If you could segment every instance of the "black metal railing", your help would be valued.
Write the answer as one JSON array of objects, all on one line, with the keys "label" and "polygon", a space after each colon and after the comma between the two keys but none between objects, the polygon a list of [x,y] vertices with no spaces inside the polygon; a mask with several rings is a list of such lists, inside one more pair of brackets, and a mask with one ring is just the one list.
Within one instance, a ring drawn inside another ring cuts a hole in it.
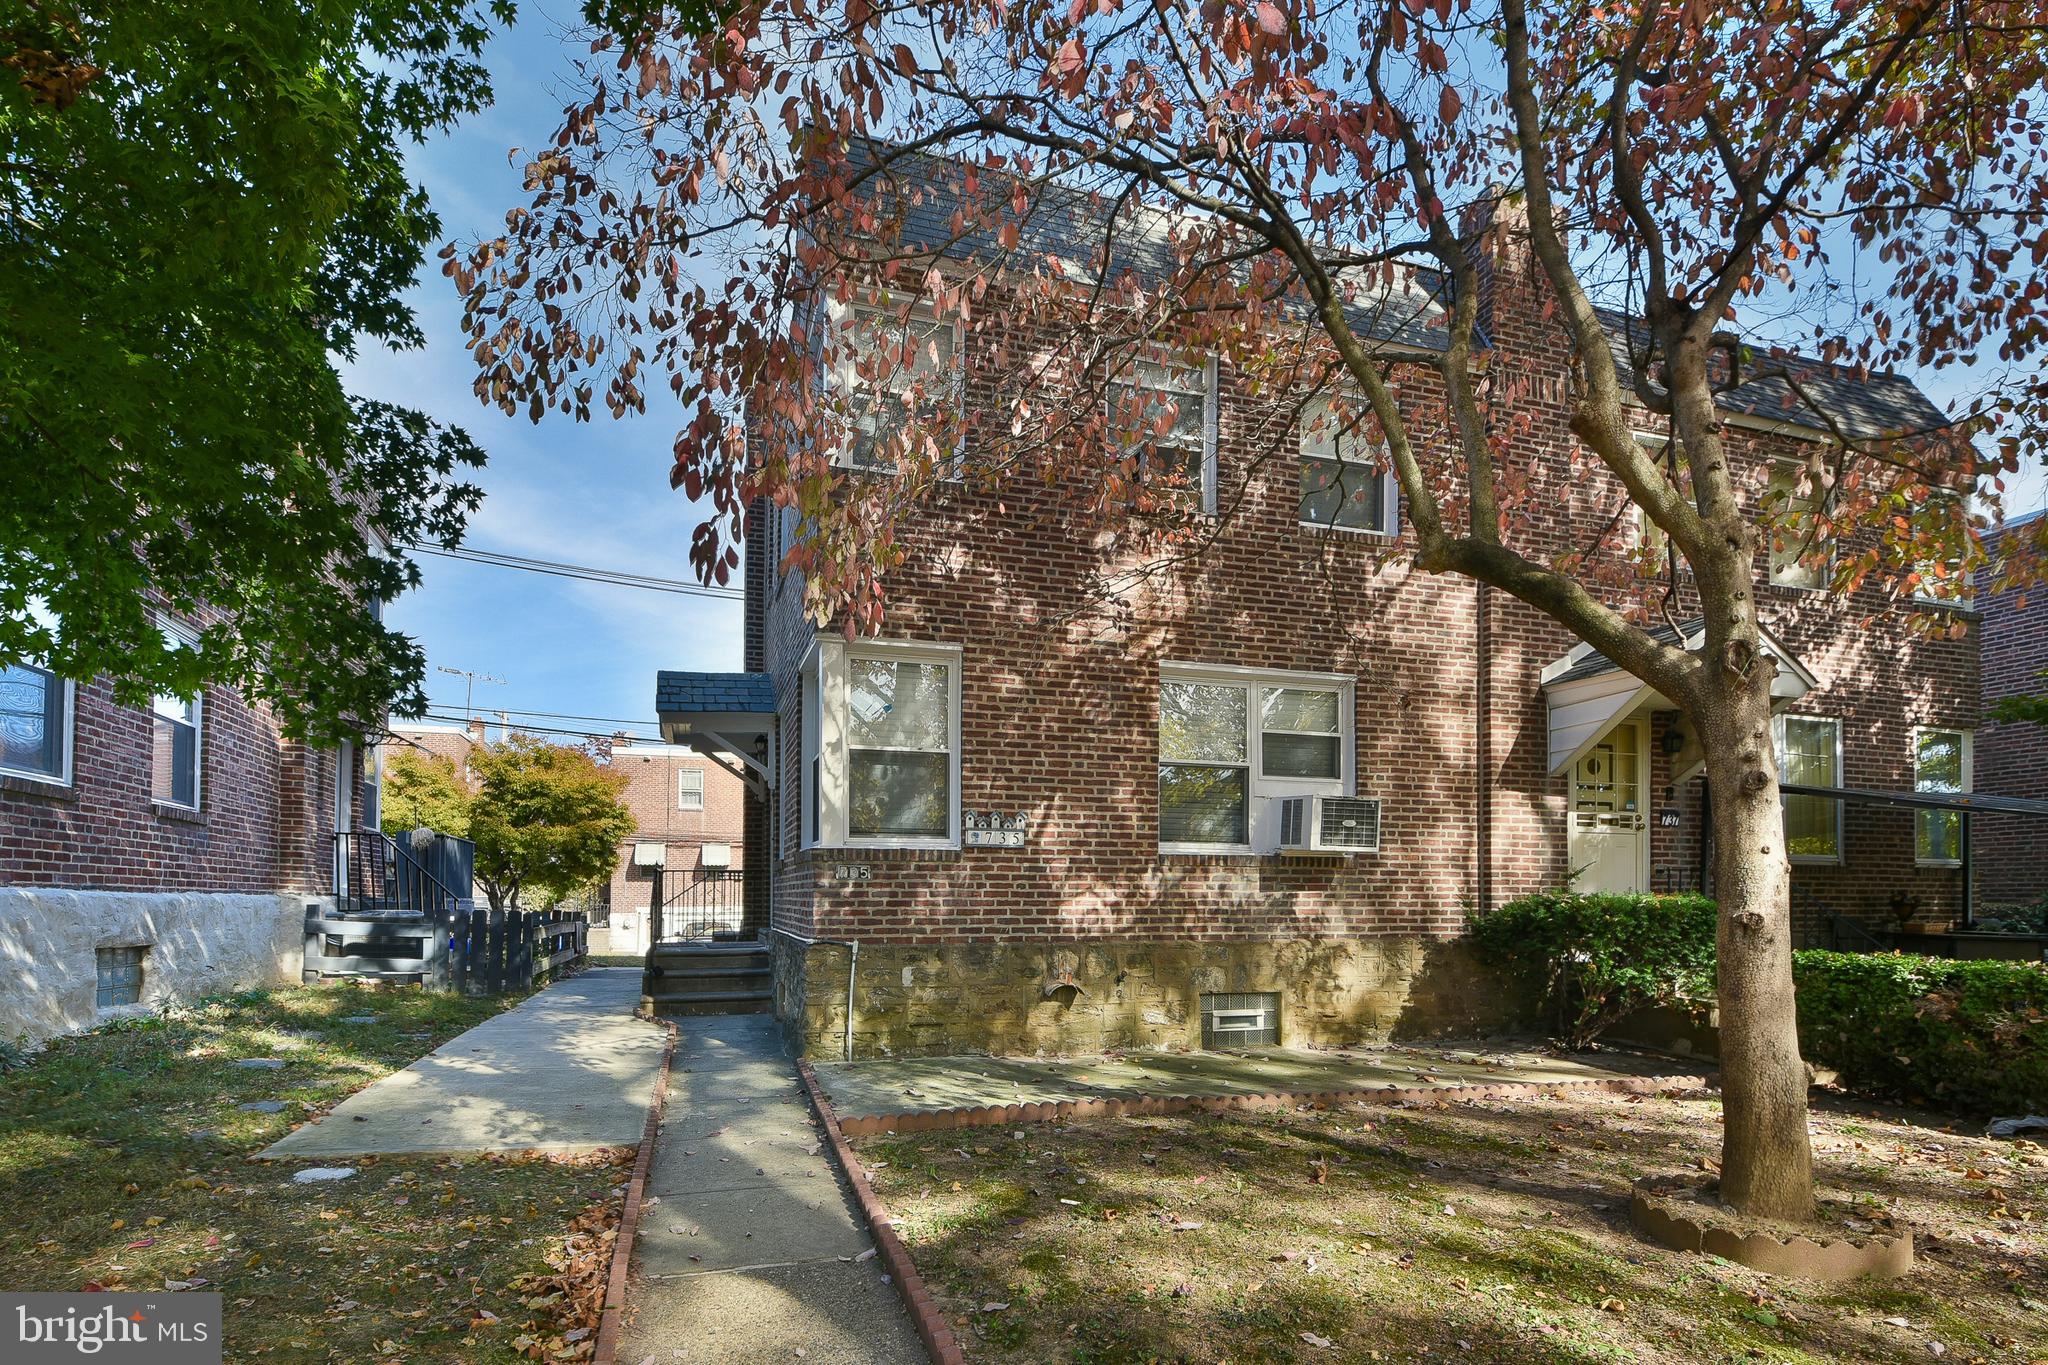
[{"label": "black metal railing", "polygon": [[653,942],[676,942],[741,939],[745,912],[744,873],[741,869],[708,869],[695,871],[683,884],[655,905],[651,937]]},{"label": "black metal railing", "polygon": [[427,867],[411,849],[377,830],[360,829],[337,832],[334,836],[334,883],[336,910],[341,914],[363,916],[413,916],[446,915],[469,898],[467,887],[458,893]]}]

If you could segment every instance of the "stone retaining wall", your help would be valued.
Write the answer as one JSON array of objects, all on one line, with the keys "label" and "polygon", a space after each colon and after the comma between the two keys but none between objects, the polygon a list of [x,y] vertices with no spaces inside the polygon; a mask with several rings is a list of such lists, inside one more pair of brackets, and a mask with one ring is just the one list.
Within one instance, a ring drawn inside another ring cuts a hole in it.
[{"label": "stone retaining wall", "polygon": [[[59,1034],[81,1030],[120,1014],[146,1012],[208,995],[299,981],[307,897],[296,894],[166,893],[0,887],[0,1039],[38,1042]],[[140,1005],[107,1012],[96,1007],[97,949],[146,945]]]},{"label": "stone retaining wall", "polygon": [[[1213,992],[1278,992],[1281,1005],[1281,1041],[1286,1045],[1359,1043],[1434,1036],[1474,1036],[1511,1029],[1526,1016],[1513,997],[1455,942],[1405,937],[1224,943],[1097,942],[1073,943],[862,944],[855,987],[853,1049],[855,1058],[977,1052],[1019,1055],[1201,1046],[1200,994]],[[809,947],[779,935],[773,937],[775,1009],[798,1055],[835,1059],[843,1056],[848,948],[820,943]]]}]

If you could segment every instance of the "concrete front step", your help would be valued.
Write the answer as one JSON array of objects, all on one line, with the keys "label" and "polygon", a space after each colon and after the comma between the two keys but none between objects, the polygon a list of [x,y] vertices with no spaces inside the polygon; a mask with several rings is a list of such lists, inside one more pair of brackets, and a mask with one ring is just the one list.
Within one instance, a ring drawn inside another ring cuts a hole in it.
[{"label": "concrete front step", "polygon": [[769,989],[773,974],[768,967],[735,969],[709,968],[677,970],[669,969],[649,979],[645,986],[646,993],[657,998],[667,998],[722,991],[755,991]]},{"label": "concrete front step", "polygon": [[643,1007],[657,1017],[678,1017],[737,1014],[767,1014],[773,1012],[773,993],[768,990],[722,990],[643,997]]}]

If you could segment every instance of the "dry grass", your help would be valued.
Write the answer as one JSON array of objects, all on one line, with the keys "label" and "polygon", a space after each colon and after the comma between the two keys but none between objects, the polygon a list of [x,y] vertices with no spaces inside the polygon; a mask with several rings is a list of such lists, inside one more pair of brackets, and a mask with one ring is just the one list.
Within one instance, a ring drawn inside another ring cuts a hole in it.
[{"label": "dry grass", "polygon": [[[359,1159],[357,1176],[334,1184],[292,1185],[290,1175],[310,1162],[260,1163],[252,1155],[301,1122],[514,1002],[338,985],[253,992],[211,1002],[179,1018],[142,1020],[55,1043],[26,1067],[0,1076],[0,1186],[11,1198],[0,1236],[0,1284],[15,1290],[150,1289],[179,1284],[223,1293],[228,1361],[508,1362],[563,1348],[567,1360],[589,1350],[588,1261],[605,1251],[626,1171],[616,1152],[572,1160]],[[286,1059],[283,1070],[241,1069],[235,1058]],[[286,1100],[277,1114],[243,1111],[241,1102]],[[375,1024],[343,1024],[342,1019],[374,1014]]]},{"label": "dry grass", "polygon": [[1135,1119],[869,1139],[857,1144],[933,1292],[947,1309],[970,1359],[1002,1361],[1987,1361],[2048,1361],[2047,1148],[1958,1135],[1933,1118],[1823,1104],[1813,1122],[1823,1194],[1910,1222],[1921,1232],[1921,1267],[1909,1280],[1826,1286],[1773,1280],[1725,1262],[1661,1250],[1634,1237],[1626,1221],[1627,1188],[1638,1175],[1701,1169],[1719,1141],[1719,1101],[1695,1094],[1637,1099],[1595,1096],[1405,1108],[1367,1105],[1269,1115]]}]

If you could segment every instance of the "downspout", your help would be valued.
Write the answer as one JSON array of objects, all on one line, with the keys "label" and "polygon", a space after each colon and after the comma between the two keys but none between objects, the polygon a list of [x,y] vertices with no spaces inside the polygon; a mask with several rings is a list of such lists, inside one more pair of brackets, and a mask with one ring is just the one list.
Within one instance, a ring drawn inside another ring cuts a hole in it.
[{"label": "downspout", "polygon": [[1490,587],[1481,581],[1477,586],[1477,603],[1475,636],[1477,659],[1475,684],[1476,706],[1474,755],[1476,808],[1475,854],[1476,858],[1475,911],[1484,915],[1491,907],[1491,883],[1490,716],[1489,712],[1491,671],[1490,648]]},{"label": "downspout", "polygon": [[771,928],[770,932],[781,935],[808,947],[820,944],[847,947],[850,951],[847,984],[843,1052],[843,1059],[848,1062],[853,1061],[853,1018],[857,965],[860,944],[856,941],[807,937],[782,928]]}]

